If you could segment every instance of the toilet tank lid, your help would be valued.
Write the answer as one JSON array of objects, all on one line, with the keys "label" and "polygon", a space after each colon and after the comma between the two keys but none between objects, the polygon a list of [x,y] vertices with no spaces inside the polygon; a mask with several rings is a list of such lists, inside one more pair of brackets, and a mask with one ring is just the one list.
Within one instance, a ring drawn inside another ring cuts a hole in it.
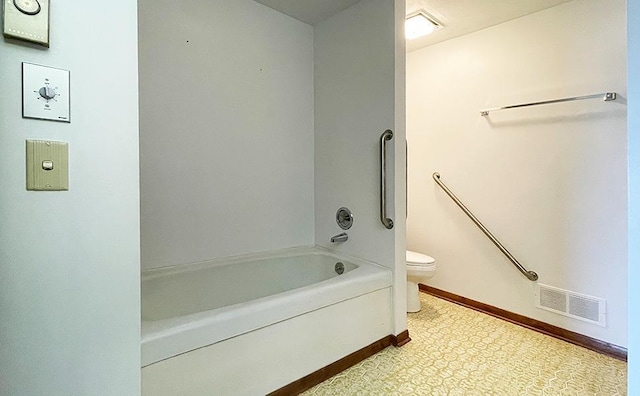
[{"label": "toilet tank lid", "polygon": [[435,262],[435,259],[430,256],[412,251],[407,250],[406,253],[406,259],[407,263],[429,264]]}]

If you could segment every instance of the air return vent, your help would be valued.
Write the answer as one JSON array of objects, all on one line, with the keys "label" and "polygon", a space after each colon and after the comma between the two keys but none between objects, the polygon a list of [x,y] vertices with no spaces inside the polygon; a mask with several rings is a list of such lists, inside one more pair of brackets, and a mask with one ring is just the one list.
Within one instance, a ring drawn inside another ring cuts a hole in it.
[{"label": "air return vent", "polygon": [[606,308],[605,300],[600,298],[585,295],[541,284],[537,284],[535,299],[535,305],[539,308],[555,312],[573,318],[600,325],[601,326],[606,326]]}]

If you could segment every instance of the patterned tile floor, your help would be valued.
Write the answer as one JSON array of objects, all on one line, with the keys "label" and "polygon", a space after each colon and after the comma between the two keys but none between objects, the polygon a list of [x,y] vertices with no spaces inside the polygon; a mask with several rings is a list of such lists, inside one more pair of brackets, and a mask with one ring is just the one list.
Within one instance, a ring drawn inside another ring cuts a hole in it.
[{"label": "patterned tile floor", "polygon": [[307,391],[303,395],[590,395],[626,395],[627,371],[626,363],[446,301],[421,292],[422,311],[415,314],[409,314],[408,325],[412,341],[400,348],[390,347]]}]

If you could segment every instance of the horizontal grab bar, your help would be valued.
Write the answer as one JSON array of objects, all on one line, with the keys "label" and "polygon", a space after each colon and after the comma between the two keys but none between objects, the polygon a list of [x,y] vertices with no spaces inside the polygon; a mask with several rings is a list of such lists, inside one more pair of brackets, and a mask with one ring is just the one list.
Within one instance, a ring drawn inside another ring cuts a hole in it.
[{"label": "horizontal grab bar", "polygon": [[538,281],[538,276],[536,272],[526,270],[518,261],[498,240],[473,214],[449,189],[440,179],[440,174],[436,172],[432,174],[435,181],[463,211],[475,224],[513,264],[525,277],[532,281]]},{"label": "horizontal grab bar", "polygon": [[549,104],[581,100],[598,98],[602,98],[603,101],[612,101],[616,100],[617,96],[616,92],[605,92],[607,93],[602,93],[590,95],[571,97],[567,98],[557,99],[535,102],[512,105],[505,106],[486,109],[480,111],[481,116],[488,116],[490,112],[516,108]]}]

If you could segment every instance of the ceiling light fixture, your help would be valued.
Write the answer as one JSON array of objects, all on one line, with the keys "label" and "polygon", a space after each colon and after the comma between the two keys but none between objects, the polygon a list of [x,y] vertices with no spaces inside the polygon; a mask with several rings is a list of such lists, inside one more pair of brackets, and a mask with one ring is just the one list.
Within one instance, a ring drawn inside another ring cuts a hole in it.
[{"label": "ceiling light fixture", "polygon": [[410,40],[427,35],[438,29],[442,28],[444,26],[438,22],[424,11],[421,10],[408,16],[405,23],[405,37]]}]

